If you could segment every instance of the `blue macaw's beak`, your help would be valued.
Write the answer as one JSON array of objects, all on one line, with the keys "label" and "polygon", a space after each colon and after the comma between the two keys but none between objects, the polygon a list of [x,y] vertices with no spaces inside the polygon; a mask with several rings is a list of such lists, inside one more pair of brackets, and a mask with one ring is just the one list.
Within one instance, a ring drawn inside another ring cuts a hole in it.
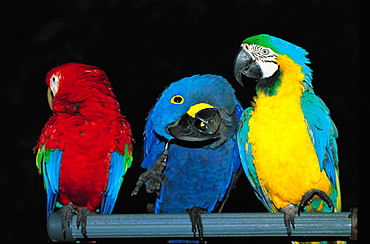
[{"label": "blue macaw's beak", "polygon": [[243,86],[242,75],[242,74],[249,78],[253,79],[254,80],[259,80],[262,76],[263,74],[260,65],[256,62],[248,51],[247,51],[242,47],[240,47],[235,58],[234,63],[234,75],[237,81]]},{"label": "blue macaw's beak", "polygon": [[190,110],[182,116],[179,120],[168,125],[166,129],[169,134],[175,138],[185,141],[189,141],[193,142],[211,140],[220,138],[219,129],[221,125],[221,117],[220,113],[218,109],[211,106],[200,110],[195,112]]}]

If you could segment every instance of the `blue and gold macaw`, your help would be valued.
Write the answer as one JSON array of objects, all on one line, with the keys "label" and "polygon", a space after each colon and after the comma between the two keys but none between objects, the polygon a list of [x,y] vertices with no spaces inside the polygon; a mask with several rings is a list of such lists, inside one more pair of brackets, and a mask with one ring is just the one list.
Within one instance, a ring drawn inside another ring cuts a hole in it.
[{"label": "blue and gold macaw", "polygon": [[270,212],[280,211],[284,213],[284,221],[288,235],[291,235],[291,224],[294,229],[294,217],[296,212],[309,211],[327,212],[341,211],[341,196],[340,192],[337,148],[336,139],[338,135],[337,130],[329,115],[329,110],[321,99],[315,95],[312,85],[312,71],[307,65],[309,61],[306,57],[307,53],[304,49],[278,38],[264,34],[250,37],[243,41],[235,59],[234,70],[235,78],[242,84],[242,74],[250,79],[257,81],[256,88],[257,95],[254,99],[253,106],[245,110],[242,116],[238,136],[239,153],[241,157],[244,170],[259,199]]},{"label": "blue and gold macaw", "polygon": [[144,136],[144,156],[142,167],[148,169],[139,179],[133,195],[136,195],[142,183],[147,181],[146,187],[148,192],[159,191],[154,208],[154,213],[189,213],[194,235],[198,229],[200,238],[202,238],[203,230],[200,213],[215,211],[217,204],[224,203],[234,183],[237,172],[241,165],[236,139],[237,127],[243,109],[235,95],[234,90],[228,81],[221,76],[211,75],[195,75],[180,80],[171,84],[161,95],[148,116]]}]

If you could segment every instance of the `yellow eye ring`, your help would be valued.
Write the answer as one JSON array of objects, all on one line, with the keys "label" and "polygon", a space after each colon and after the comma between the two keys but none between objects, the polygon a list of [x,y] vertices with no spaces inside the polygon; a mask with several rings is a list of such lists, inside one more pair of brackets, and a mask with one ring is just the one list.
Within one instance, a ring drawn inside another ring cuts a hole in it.
[{"label": "yellow eye ring", "polygon": [[180,104],[184,103],[184,98],[180,95],[176,95],[172,97],[170,101],[171,103],[176,104]]}]

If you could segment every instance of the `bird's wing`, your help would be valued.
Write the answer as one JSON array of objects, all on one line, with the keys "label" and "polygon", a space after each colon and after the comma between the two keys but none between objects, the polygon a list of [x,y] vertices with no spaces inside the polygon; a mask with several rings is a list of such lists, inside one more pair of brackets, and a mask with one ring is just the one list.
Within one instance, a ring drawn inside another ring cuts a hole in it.
[{"label": "bird's wing", "polygon": [[57,121],[55,116],[52,116],[43,128],[42,133],[36,145],[33,150],[36,152],[36,166],[38,170],[39,174],[43,176],[44,185],[47,195],[47,211],[46,216],[48,217],[53,211],[56,205],[56,202],[59,189],[59,181],[60,165],[61,163],[64,145],[61,138],[62,136],[58,130],[56,125]]},{"label": "bird's wing", "polygon": [[160,140],[157,134],[154,132],[152,120],[152,111],[151,111],[148,116],[146,125],[145,126],[144,139],[143,152],[144,156],[143,154],[144,159],[141,165],[143,168],[150,169],[163,152],[165,145],[165,140]]},{"label": "bird's wing", "polygon": [[36,164],[39,174],[42,174],[44,182],[44,187],[46,191],[47,195],[47,217],[53,212],[56,202],[59,186],[59,180],[60,164],[62,157],[62,151],[57,149],[46,149],[44,144],[37,150],[36,160]]},{"label": "bird's wing", "polygon": [[110,162],[109,173],[107,187],[102,200],[101,214],[108,214],[112,213],[118,194],[119,190],[124,179],[123,175],[124,176],[127,170],[131,166],[132,158],[132,153],[128,151],[129,146],[127,144],[126,148],[127,148],[124,154],[116,151],[109,154],[107,158]]},{"label": "bird's wing", "polygon": [[243,113],[239,125],[239,129],[237,137],[239,152],[243,168],[248,179],[254,189],[256,194],[259,199],[265,206],[268,210],[276,212],[276,210],[269,199],[264,193],[259,181],[254,163],[254,159],[252,153],[252,149],[253,145],[249,141],[249,136],[248,134],[250,130],[249,121],[252,116],[251,111],[252,113],[253,107],[248,107]]},{"label": "bird's wing", "polygon": [[302,93],[301,102],[301,106],[306,120],[307,128],[309,134],[313,145],[314,145],[320,166],[320,170],[324,170],[332,186],[332,192],[330,196],[338,208],[340,208],[340,192],[338,176],[339,171],[338,166],[338,156],[336,140],[338,136],[337,128],[331,119],[329,114],[329,110],[323,101],[311,91],[306,91]]},{"label": "bird's wing", "polygon": [[127,121],[122,118],[122,121],[116,121],[112,127],[115,128],[115,132],[114,136],[116,145],[114,147],[115,151],[108,153],[106,158],[109,162],[109,172],[107,186],[103,196],[101,210],[101,214],[111,214],[113,210],[120,188],[124,179],[124,176],[130,166],[131,166],[133,158],[132,155],[132,136],[130,127]]},{"label": "bird's wing", "polygon": [[[237,143],[237,133],[237,129],[234,134],[232,140],[235,144],[232,155],[233,165],[232,178],[227,189],[225,193],[219,201],[220,201],[216,206],[214,211],[221,212],[222,212],[223,207],[226,202],[227,201],[229,196],[232,189],[235,188],[238,181],[239,177],[243,172],[243,170],[241,166],[241,162]],[[235,114],[238,120],[239,122],[241,118],[243,113],[243,108],[239,100],[237,98],[236,101],[236,107]]]}]

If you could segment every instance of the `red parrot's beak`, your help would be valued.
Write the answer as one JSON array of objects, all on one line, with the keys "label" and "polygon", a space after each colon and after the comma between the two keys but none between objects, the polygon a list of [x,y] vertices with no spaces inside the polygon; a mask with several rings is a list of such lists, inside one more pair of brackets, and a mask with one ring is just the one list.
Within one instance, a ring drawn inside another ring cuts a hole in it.
[{"label": "red parrot's beak", "polygon": [[53,105],[53,96],[52,92],[50,88],[48,88],[47,91],[47,98],[49,106],[51,109],[52,111],[53,109],[52,110]]}]

